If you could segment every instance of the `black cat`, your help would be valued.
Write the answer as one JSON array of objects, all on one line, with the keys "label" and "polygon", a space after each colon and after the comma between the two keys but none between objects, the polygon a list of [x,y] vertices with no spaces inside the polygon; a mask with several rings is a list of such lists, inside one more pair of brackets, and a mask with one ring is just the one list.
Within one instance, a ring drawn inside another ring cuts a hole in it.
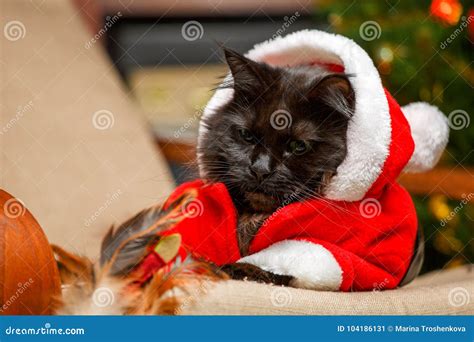
[{"label": "black cat", "polygon": [[[354,108],[355,96],[347,74],[331,73],[319,67],[276,67],[253,61],[232,50],[224,48],[225,58],[232,74],[232,80],[220,86],[234,89],[233,98],[218,110],[216,114],[204,119],[204,125],[207,129],[198,150],[202,174],[207,181],[225,183],[239,213],[238,234],[239,247],[242,256],[247,255],[249,245],[264,220],[279,207],[309,198],[322,196],[326,185],[346,156],[346,132]],[[279,277],[247,264],[240,263],[223,267],[235,278],[248,278],[267,282],[286,283],[290,277]]]}]

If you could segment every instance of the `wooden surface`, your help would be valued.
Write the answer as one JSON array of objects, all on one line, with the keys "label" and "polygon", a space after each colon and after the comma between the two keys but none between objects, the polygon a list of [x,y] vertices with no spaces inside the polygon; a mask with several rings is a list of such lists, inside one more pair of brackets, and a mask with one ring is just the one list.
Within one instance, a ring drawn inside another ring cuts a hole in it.
[{"label": "wooden surface", "polygon": [[57,268],[49,242],[38,223],[22,202],[0,189],[0,315],[43,315],[52,314],[55,300],[60,297],[60,280]]},{"label": "wooden surface", "polygon": [[439,167],[427,172],[418,174],[402,174],[399,179],[400,183],[413,194],[419,195],[444,194],[450,198],[458,200],[466,199],[469,201],[473,201],[474,187],[474,169],[469,168],[460,167]]},{"label": "wooden surface", "polygon": [[195,162],[196,150],[195,145],[190,144],[178,141],[172,141],[172,140],[156,138],[156,143],[158,148],[168,161],[179,164],[184,164],[188,165],[191,163]]}]

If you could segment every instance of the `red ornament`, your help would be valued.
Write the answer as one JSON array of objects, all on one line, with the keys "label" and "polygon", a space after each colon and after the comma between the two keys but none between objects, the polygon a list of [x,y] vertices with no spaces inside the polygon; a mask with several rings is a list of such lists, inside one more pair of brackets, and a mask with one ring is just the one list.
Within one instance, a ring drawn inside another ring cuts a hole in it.
[{"label": "red ornament", "polygon": [[433,0],[430,7],[430,14],[442,22],[449,25],[453,25],[457,24],[460,18],[462,11],[462,7],[461,3],[457,0]]},{"label": "red ornament", "polygon": [[466,21],[467,21],[467,25],[469,38],[472,44],[473,43],[474,45],[474,7],[469,9]]}]

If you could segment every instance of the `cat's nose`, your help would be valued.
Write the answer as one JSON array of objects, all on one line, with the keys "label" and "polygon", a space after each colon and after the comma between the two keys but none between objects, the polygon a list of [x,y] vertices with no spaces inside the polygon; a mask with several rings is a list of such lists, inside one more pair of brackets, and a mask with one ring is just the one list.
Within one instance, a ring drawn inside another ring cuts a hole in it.
[{"label": "cat's nose", "polygon": [[265,179],[270,175],[271,171],[271,160],[269,155],[265,153],[259,153],[250,165],[249,167],[249,171],[252,176],[259,181],[263,181]]},{"label": "cat's nose", "polygon": [[256,180],[261,181],[265,180],[270,174],[271,173],[269,169],[260,165],[256,164],[252,164],[254,165],[249,166],[249,171],[250,173]]}]

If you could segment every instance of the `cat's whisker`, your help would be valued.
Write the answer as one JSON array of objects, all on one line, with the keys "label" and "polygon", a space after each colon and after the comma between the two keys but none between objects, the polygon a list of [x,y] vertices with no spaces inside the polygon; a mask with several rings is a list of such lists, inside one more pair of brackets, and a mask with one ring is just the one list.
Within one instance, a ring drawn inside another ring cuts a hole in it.
[{"label": "cat's whisker", "polygon": [[349,214],[353,214],[353,212],[342,206],[337,203],[337,202],[329,200],[325,198],[320,194],[309,189],[305,189],[304,191],[307,196],[308,196],[307,199],[311,199],[312,198],[317,199],[326,204],[327,204],[332,207],[342,211],[345,213]]}]

